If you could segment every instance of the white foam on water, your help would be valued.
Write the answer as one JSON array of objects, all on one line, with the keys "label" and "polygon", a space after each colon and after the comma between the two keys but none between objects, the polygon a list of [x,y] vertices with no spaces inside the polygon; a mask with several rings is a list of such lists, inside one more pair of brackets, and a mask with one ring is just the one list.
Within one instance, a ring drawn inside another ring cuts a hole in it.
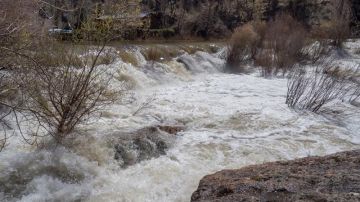
[{"label": "white foam on water", "polygon": [[[132,77],[138,84],[133,93],[136,101],[125,104],[116,103],[106,109],[100,119],[82,127],[86,136],[79,138],[79,148],[70,151],[62,147],[51,150],[37,151],[31,148],[19,146],[20,143],[11,144],[9,148],[0,154],[0,188],[6,189],[6,194],[0,189],[0,201],[126,201],[133,202],[154,201],[158,202],[179,201],[189,201],[192,193],[203,176],[223,169],[233,169],[248,165],[271,161],[292,159],[312,155],[323,155],[347,150],[360,149],[360,109],[346,104],[336,104],[339,113],[345,117],[341,123],[318,114],[292,111],[285,104],[287,81],[279,78],[267,79],[252,75],[237,75],[220,73],[224,61],[215,54],[198,52],[194,55],[183,55],[185,61],[179,62],[176,57],[172,62],[155,64],[160,77],[155,77],[153,73],[120,61],[109,67],[109,71],[124,73]],[[184,124],[186,129],[177,136],[174,143],[166,155],[139,163],[123,170],[113,158],[113,150],[111,142],[124,132],[132,131],[149,126],[161,125]],[[134,113],[150,96],[155,98],[148,107],[134,115]],[[13,190],[13,196],[9,195],[9,190]],[[186,67],[194,71],[187,72]]]}]

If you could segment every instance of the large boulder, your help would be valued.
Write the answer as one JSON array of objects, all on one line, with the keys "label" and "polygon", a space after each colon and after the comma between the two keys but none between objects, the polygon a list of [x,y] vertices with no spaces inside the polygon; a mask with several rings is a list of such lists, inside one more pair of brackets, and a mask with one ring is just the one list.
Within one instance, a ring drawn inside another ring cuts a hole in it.
[{"label": "large boulder", "polygon": [[172,144],[175,139],[177,134],[185,128],[182,126],[151,126],[153,127],[148,127],[132,132],[128,134],[123,134],[119,135],[119,139],[114,142],[114,148],[115,154],[114,159],[118,161],[121,167],[125,168],[140,162],[146,160],[159,157],[166,154],[166,152]]},{"label": "large boulder", "polygon": [[238,170],[226,170],[207,176],[202,179],[198,188],[192,195],[191,202],[198,202],[213,201],[222,202],[245,201],[330,201],[344,201],[349,202],[354,201],[360,201],[360,150],[356,150],[323,157],[312,157],[289,161],[284,161],[251,166],[246,167]]}]

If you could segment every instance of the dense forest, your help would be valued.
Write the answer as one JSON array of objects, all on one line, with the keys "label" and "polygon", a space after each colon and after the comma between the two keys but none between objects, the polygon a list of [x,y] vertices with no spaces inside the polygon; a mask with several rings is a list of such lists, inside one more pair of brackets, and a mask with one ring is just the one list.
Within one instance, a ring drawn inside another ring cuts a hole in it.
[{"label": "dense forest", "polygon": [[[130,4],[138,6],[141,11],[138,17],[149,22],[138,31],[139,36],[147,35],[158,37],[169,37],[173,36],[184,37],[222,38],[230,35],[235,28],[250,21],[259,20],[263,20],[267,21],[272,19],[279,13],[289,13],[296,19],[309,27],[319,26],[334,17],[334,5],[338,1],[326,0],[243,0],[206,0],[202,1],[198,0],[143,0],[133,2],[129,1]],[[84,4],[80,5],[79,1],[53,1],[54,5],[72,10],[80,6],[82,8],[75,11],[64,12],[44,7],[43,11],[43,16],[54,16],[54,25],[63,28],[70,23],[71,27],[77,28],[90,12],[93,12],[95,6],[107,4],[112,4],[111,1],[96,0],[88,1]],[[352,15],[351,20],[351,24],[354,35],[359,34],[360,4],[357,0],[352,0],[351,9]]]}]

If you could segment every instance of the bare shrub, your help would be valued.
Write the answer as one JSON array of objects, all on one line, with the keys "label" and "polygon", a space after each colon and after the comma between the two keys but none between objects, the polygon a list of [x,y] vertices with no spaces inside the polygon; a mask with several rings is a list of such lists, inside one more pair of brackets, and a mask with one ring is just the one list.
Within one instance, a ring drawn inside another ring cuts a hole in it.
[{"label": "bare shrub", "polygon": [[294,108],[297,106],[304,95],[305,94],[310,82],[309,78],[307,78],[307,73],[305,69],[300,68],[296,68],[294,71],[289,74],[288,87],[287,95],[286,100],[286,104],[290,107]]},{"label": "bare shrub", "polygon": [[29,48],[31,42],[30,37],[36,35],[40,37],[41,35],[39,30],[41,30],[34,21],[36,21],[36,13],[37,5],[34,0],[22,1],[24,0],[0,0],[0,58],[0,69],[8,69],[13,66],[17,66],[17,58],[22,50]]},{"label": "bare shrub", "polygon": [[274,74],[281,72],[284,76],[286,72],[294,67],[294,65],[303,59],[302,50],[305,44],[307,33],[304,27],[292,17],[289,15],[282,14],[277,16],[274,20],[269,22],[267,26],[267,30],[264,37],[264,49],[268,49],[267,53],[273,53],[272,59],[266,68],[272,68]]},{"label": "bare shrub", "polygon": [[355,72],[351,72],[351,76],[352,75],[348,80],[350,84],[350,86],[348,90],[349,97],[349,101],[351,104],[358,105],[360,104],[360,66],[358,66]]},{"label": "bare shrub", "polygon": [[322,39],[317,39],[319,40],[313,41],[310,45],[303,49],[303,52],[306,57],[307,60],[314,64],[320,61],[326,56],[329,54],[330,50],[328,43],[328,42]]},{"label": "bare shrub", "polygon": [[251,22],[252,27],[253,25],[254,30],[257,34],[258,35],[258,39],[256,44],[257,45],[253,47],[252,52],[252,59],[254,59],[255,61],[258,52],[262,49],[263,49],[264,41],[267,30],[267,24],[265,22],[256,20],[258,21],[255,21]]},{"label": "bare shrub", "polygon": [[231,71],[244,72],[243,65],[253,58],[254,64],[262,68],[261,72],[263,76],[267,77],[281,73],[284,75],[290,70],[299,62],[305,59],[303,49],[306,46],[307,32],[303,25],[289,15],[283,14],[275,16],[275,19],[267,23],[258,21],[254,21],[235,30],[231,39],[227,59],[227,66]]},{"label": "bare shrub", "polygon": [[[122,88],[117,91],[112,91],[108,88],[112,75],[106,73],[107,69],[103,65],[111,64],[114,60],[114,53],[106,48],[106,43],[120,35],[114,32],[113,24],[114,19],[112,14],[128,9],[128,7],[118,7],[114,6],[113,13],[108,13],[110,17],[105,19],[100,22],[96,20],[98,16],[94,15],[89,15],[76,32],[73,39],[72,44],[63,43],[37,35],[31,35],[31,49],[21,50],[11,50],[16,56],[18,62],[11,70],[11,74],[19,89],[22,102],[16,109],[17,112],[21,112],[24,118],[28,118],[29,123],[33,123],[46,130],[57,142],[61,143],[64,139],[70,135],[79,124],[88,122],[89,118],[94,117],[94,113],[121,96]],[[63,10],[55,5],[47,4],[56,12]],[[123,21],[131,21],[136,17],[130,16]],[[43,135],[35,132],[34,136]],[[22,131],[19,126],[21,135]]]},{"label": "bare shrub", "polygon": [[255,32],[254,28],[251,24],[247,24],[243,26],[238,28],[234,31],[234,32],[230,41],[230,44],[228,50],[228,54],[226,60],[226,64],[227,68],[231,71],[238,72],[244,72],[244,68],[242,67],[246,61],[247,61],[253,58],[253,54],[257,53],[256,52],[257,47],[259,39],[259,35]]},{"label": "bare shrub", "polygon": [[263,21],[257,20],[253,21],[252,20],[251,24],[253,27],[253,28],[258,35],[260,39],[260,41],[263,41],[265,37],[267,30],[267,23]]},{"label": "bare shrub", "polygon": [[6,130],[4,130],[4,133],[2,138],[1,136],[0,143],[0,152],[4,150],[7,145],[8,137],[8,136],[6,132]]},{"label": "bare shrub", "polygon": [[312,71],[308,71],[304,68],[298,68],[289,74],[288,89],[286,103],[289,107],[309,110],[313,112],[317,112],[326,104],[336,99],[341,98],[346,95],[349,89],[348,81],[350,77],[355,72],[351,71],[344,72],[339,67],[334,65],[331,61],[327,61],[320,64]]},{"label": "bare shrub", "polygon": [[351,92],[349,102],[350,100],[350,103],[355,105],[360,102],[360,83],[358,83],[354,85],[353,92]]},{"label": "bare shrub", "polygon": [[16,79],[22,94],[24,101],[21,111],[25,113],[30,112],[37,122],[51,134],[57,142],[61,142],[65,138],[73,131],[78,124],[83,123],[95,112],[113,101],[114,97],[107,96],[107,90],[111,78],[105,74],[106,68],[100,68],[103,63],[100,62],[101,58],[109,58],[108,53],[103,45],[96,48],[87,46],[80,46],[61,44],[54,41],[48,41],[45,45],[39,48],[27,66],[17,70],[17,75]]},{"label": "bare shrub", "polygon": [[36,10],[36,6],[35,1],[29,0],[30,1],[14,0],[1,0],[0,3],[0,73],[0,131],[1,129],[0,138],[0,152],[4,149],[8,142],[9,137],[8,130],[12,128],[7,119],[13,112],[16,105],[12,102],[16,96],[16,88],[13,87],[9,81],[9,77],[11,74],[10,69],[13,67],[18,65],[18,58],[22,50],[28,48],[31,43],[29,37],[38,29],[30,29],[35,27],[32,22],[35,17],[33,11]]},{"label": "bare shrub", "polygon": [[12,111],[11,110],[6,102],[6,100],[8,97],[8,90],[9,90],[6,85],[4,79],[5,81],[5,75],[1,75],[0,80],[0,126],[2,130],[0,134],[0,152],[4,149],[7,144],[8,137],[7,130],[10,127],[7,122],[6,118],[10,115]]},{"label": "bare shrub", "polygon": [[16,100],[18,94],[18,90],[15,85],[11,82],[10,76],[12,76],[6,71],[8,70],[1,70],[0,73],[0,153],[8,144],[8,139],[14,134],[9,134],[9,132],[7,132],[13,130],[13,125],[10,121],[10,119],[14,114],[18,104]]},{"label": "bare shrub", "polygon": [[271,77],[274,73],[273,63],[273,59],[274,55],[273,50],[267,49],[260,49],[256,55],[254,60],[254,64],[261,67],[261,76],[266,77]]}]

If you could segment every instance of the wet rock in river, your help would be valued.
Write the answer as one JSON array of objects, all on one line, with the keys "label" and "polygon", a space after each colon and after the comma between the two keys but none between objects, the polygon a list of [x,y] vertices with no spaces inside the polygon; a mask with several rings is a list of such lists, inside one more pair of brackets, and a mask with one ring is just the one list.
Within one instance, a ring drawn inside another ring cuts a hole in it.
[{"label": "wet rock in river", "polygon": [[121,136],[118,142],[114,145],[115,153],[114,159],[119,162],[122,167],[127,167],[135,164],[144,160],[148,160],[152,158],[156,158],[166,154],[167,149],[170,147],[176,136],[175,135],[184,129],[182,126],[156,126],[152,127],[149,127]]}]

